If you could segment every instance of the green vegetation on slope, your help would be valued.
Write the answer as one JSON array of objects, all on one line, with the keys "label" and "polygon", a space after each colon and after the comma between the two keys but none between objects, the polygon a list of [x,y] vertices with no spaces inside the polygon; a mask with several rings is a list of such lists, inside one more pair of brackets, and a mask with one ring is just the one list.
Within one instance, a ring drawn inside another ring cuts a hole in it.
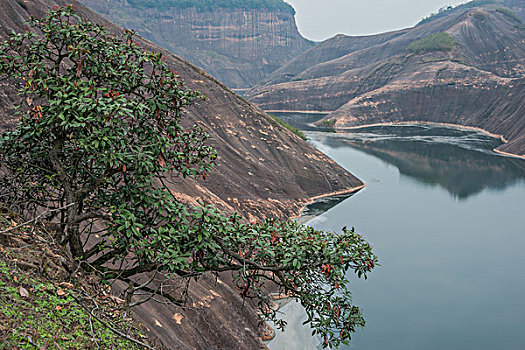
[{"label": "green vegetation on slope", "polygon": [[[117,336],[95,319],[91,318],[87,311],[75,302],[74,298],[70,294],[50,283],[42,282],[38,277],[31,277],[12,268],[8,267],[4,261],[0,261],[0,326],[2,330],[0,334],[0,349],[87,349],[99,347],[105,349],[139,349],[133,343]],[[65,292],[64,296],[58,296],[57,291]],[[22,296],[25,292],[30,290],[27,297]]]},{"label": "green vegetation on slope", "polygon": [[33,349],[127,349],[138,349],[143,348],[128,340],[115,334],[108,326],[134,339],[142,339],[140,334],[114,297],[110,297],[107,286],[101,285],[94,276],[87,277],[79,273],[74,281],[59,261],[67,261],[67,256],[61,254],[62,250],[38,227],[31,225],[22,226],[6,233],[7,228],[13,229],[14,219],[1,212],[0,219],[0,350]]},{"label": "green vegetation on slope", "polygon": [[444,7],[440,9],[437,13],[434,13],[425,18],[420,21],[417,25],[421,25],[435,20],[441,18],[445,17],[454,12],[458,11],[477,7],[486,5],[495,4],[499,3],[495,0],[475,0],[455,7],[449,6]]},{"label": "green vegetation on slope", "polygon": [[411,43],[407,48],[408,51],[414,53],[421,53],[437,51],[449,51],[453,49],[454,41],[450,34],[445,32],[435,33],[417,41]]},{"label": "green vegetation on slope", "polygon": [[472,15],[475,19],[481,21],[485,20],[487,16],[486,15],[483,11],[477,11],[472,14]]},{"label": "green vegetation on slope", "polygon": [[511,10],[507,8],[502,7],[496,9],[496,12],[500,13],[508,17],[512,20],[520,24],[523,22],[520,16]]},{"label": "green vegetation on slope", "polygon": [[274,120],[282,126],[289,130],[293,133],[301,138],[301,139],[306,140],[307,140],[307,138],[303,132],[299,129],[287,123],[277,116],[272,114],[269,114]]},{"label": "green vegetation on slope", "polygon": [[335,119],[331,119],[329,120],[323,120],[318,123],[319,126],[330,129],[333,129],[335,125],[336,121]]},{"label": "green vegetation on slope", "polygon": [[292,6],[282,0],[128,0],[130,5],[136,8],[156,8],[162,10],[166,10],[172,8],[177,8],[177,9],[194,7],[200,10],[211,11],[220,8],[251,10],[254,9],[265,9],[285,12],[295,15],[295,11]]}]

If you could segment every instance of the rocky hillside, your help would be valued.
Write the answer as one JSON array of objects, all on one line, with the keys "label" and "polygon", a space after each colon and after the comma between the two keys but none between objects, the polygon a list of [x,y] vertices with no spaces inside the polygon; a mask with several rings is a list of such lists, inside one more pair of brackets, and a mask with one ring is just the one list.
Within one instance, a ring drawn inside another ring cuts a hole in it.
[{"label": "rocky hillside", "polygon": [[313,45],[310,41],[303,38],[298,31],[295,21],[293,8],[282,0],[232,1],[223,0],[205,1],[166,0],[162,1],[134,0],[80,0],[86,5],[120,26],[137,30],[140,35],[194,63],[231,88],[242,89],[251,87],[272,72]]},{"label": "rocky hillside", "polygon": [[[148,41],[138,38],[139,44],[146,49],[163,52],[167,62],[191,88],[198,89],[207,95],[208,100],[192,107],[186,114],[187,123],[198,123],[208,130],[221,158],[213,174],[206,182],[186,181],[172,188],[182,201],[193,202],[199,199],[213,203],[226,210],[236,210],[252,220],[264,217],[286,218],[298,214],[302,206],[313,197],[341,191],[346,192],[363,185],[360,181],[298,137],[280,125],[262,111],[236,95],[201,69]],[[228,281],[228,276],[224,276],[218,284],[212,276],[192,284],[189,293],[193,302],[186,310],[152,302],[141,305],[136,311],[137,318],[150,330],[150,336],[156,337],[169,348],[186,349],[234,348],[243,349],[255,349],[260,346],[257,317],[254,308],[245,303]],[[123,30],[73,0],[1,0],[0,5],[0,40],[4,40],[11,30],[20,31],[27,29],[24,24],[29,15],[41,16],[49,9],[58,5],[63,6],[72,2],[77,6],[79,14],[85,19],[106,25],[113,34],[118,35]],[[14,125],[13,108],[18,100],[14,87],[7,81],[0,81],[0,128],[5,129]]]},{"label": "rocky hillside", "polygon": [[[317,45],[277,71],[268,79],[249,93],[249,99],[267,110],[307,110],[332,112],[321,122],[339,129],[372,124],[422,121],[455,124],[481,128],[503,137],[508,142],[499,147],[498,151],[525,156],[525,91],[524,87],[525,69],[525,25],[519,15],[498,2],[481,6],[469,6],[449,11],[413,28],[374,36],[358,37],[337,36]],[[508,5],[515,9],[525,8],[525,2],[507,0]]]}]

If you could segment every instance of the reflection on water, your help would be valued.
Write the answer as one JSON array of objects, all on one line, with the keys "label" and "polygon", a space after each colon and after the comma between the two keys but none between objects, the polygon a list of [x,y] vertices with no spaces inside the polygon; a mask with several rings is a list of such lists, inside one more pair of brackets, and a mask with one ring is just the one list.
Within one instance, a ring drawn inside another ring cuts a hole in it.
[{"label": "reflection on water", "polygon": [[[389,126],[379,126],[364,128],[342,133],[324,133],[316,132],[316,138],[322,139],[323,143],[332,148],[349,147],[363,151],[397,167],[402,175],[410,177],[425,184],[442,186],[458,199],[464,199],[485,189],[503,189],[525,179],[525,164],[523,160],[499,155],[492,150],[501,145],[500,140],[477,131],[438,125],[400,125],[395,127]],[[278,113],[279,117],[289,123],[303,130],[314,132],[319,129],[311,125],[324,116],[319,114]]]},{"label": "reflection on water", "polygon": [[[366,182],[367,187],[350,198],[342,201],[307,223],[318,229],[338,231],[344,226],[353,226],[372,243],[382,265],[364,282],[349,275],[355,303],[362,307],[368,326],[356,334],[349,349],[362,350],[460,349],[465,350],[525,350],[525,301],[525,253],[525,161],[497,155],[491,150],[500,144],[498,140],[474,131],[434,126],[405,126],[401,127],[376,127],[335,134],[310,131],[306,134],[315,146]],[[305,316],[298,304],[290,303],[281,309],[293,325],[269,344],[271,350],[291,350],[314,349],[319,343],[301,323]],[[311,123],[316,116],[290,115],[287,122],[300,118],[303,124]]]},{"label": "reflection on water", "polygon": [[323,198],[317,200],[313,203],[309,205],[301,212],[301,216],[297,220],[298,223],[304,224],[334,207],[339,204],[353,195],[354,194],[348,194],[344,195],[336,196],[331,197]]},{"label": "reflection on water", "polygon": [[462,130],[455,128],[431,126],[399,126],[397,127],[376,127],[363,129],[359,132],[332,135],[325,137],[324,141],[328,146],[336,148],[349,147],[363,151],[397,167],[402,175],[410,177],[426,184],[442,186],[454,196],[463,199],[480,192],[485,188],[502,190],[525,178],[525,162],[520,159],[500,156],[491,150],[502,144],[499,140],[488,136],[476,131]]}]

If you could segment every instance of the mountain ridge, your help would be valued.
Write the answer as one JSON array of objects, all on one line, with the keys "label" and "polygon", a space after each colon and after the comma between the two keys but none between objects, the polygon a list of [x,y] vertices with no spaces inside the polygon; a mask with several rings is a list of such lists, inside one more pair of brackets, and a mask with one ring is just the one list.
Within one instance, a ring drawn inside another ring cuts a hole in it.
[{"label": "mountain ridge", "polygon": [[[248,99],[266,110],[305,110],[330,112],[323,122],[334,126],[335,130],[374,124],[408,122],[434,122],[481,128],[493,134],[501,135],[507,142],[496,149],[500,152],[520,156],[525,155],[525,123],[523,79],[525,75],[525,31],[515,16],[510,15],[498,5],[477,7],[455,12],[416,27],[369,37],[351,37],[339,36],[318,44],[274,73],[265,83],[257,86],[248,93]],[[414,53],[407,50],[410,45],[439,33],[445,33],[453,39],[453,47]],[[324,59],[323,52],[328,52],[339,42],[347,46],[348,52],[340,51],[336,58],[329,55]],[[316,56],[318,61],[312,64],[307,56]]]}]

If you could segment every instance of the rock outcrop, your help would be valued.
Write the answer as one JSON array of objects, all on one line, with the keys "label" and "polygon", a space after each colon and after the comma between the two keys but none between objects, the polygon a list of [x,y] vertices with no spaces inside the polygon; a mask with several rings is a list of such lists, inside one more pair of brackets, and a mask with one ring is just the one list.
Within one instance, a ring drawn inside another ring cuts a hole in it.
[{"label": "rock outcrop", "polygon": [[140,5],[141,1],[119,0],[80,0],[86,5],[120,26],[137,30],[139,34],[161,46],[166,48],[204,69],[213,76],[231,88],[242,89],[251,87],[287,62],[312,46],[314,44],[302,37],[298,31],[295,21],[293,8],[281,0],[244,2],[244,5],[220,0],[212,1],[210,6],[188,6],[185,1],[171,0],[169,6],[162,6],[162,2],[149,6]]},{"label": "rock outcrop", "polygon": [[[367,37],[348,37],[340,35],[319,44],[277,71],[262,84],[253,89],[248,95],[250,100],[267,110],[307,110],[332,112],[321,122],[339,129],[384,123],[414,122],[418,121],[445,123],[481,128],[494,134],[501,135],[507,142],[496,149],[501,152],[525,156],[525,27],[520,18],[499,4],[483,6],[452,11],[447,15],[409,29]],[[445,33],[453,39],[451,47],[428,48],[422,51],[409,50],[409,44],[427,40],[437,33]],[[525,8],[525,4],[521,1],[514,4]]]},{"label": "rock outcrop", "polygon": [[[221,158],[213,174],[206,182],[182,181],[172,188],[182,201],[193,202],[199,199],[205,202],[212,203],[226,210],[237,210],[247,218],[253,220],[265,217],[287,218],[298,214],[303,205],[313,197],[343,190],[348,191],[362,185],[360,181],[323,154],[277,123],[262,111],[238,96],[199,68],[146,40],[138,38],[138,42],[143,48],[163,53],[169,66],[178,72],[189,87],[202,91],[209,98],[190,108],[184,117],[187,123],[199,123],[209,132]],[[167,348],[182,349],[203,349],[218,348],[255,349],[261,346],[257,329],[258,321],[255,309],[244,302],[228,280],[228,276],[221,277],[219,283],[209,276],[197,283],[192,283],[189,292],[192,301],[185,310],[151,301],[138,307],[136,314],[138,318],[150,331],[150,335],[159,339]],[[74,3],[81,18],[105,25],[115,36],[123,32],[120,28],[73,0],[1,0],[0,5],[0,40],[4,40],[11,30],[20,31],[27,29],[24,24],[30,15],[41,16],[52,7]],[[0,81],[0,127],[3,131],[15,123],[13,109],[18,100],[15,88],[6,81]]]}]

